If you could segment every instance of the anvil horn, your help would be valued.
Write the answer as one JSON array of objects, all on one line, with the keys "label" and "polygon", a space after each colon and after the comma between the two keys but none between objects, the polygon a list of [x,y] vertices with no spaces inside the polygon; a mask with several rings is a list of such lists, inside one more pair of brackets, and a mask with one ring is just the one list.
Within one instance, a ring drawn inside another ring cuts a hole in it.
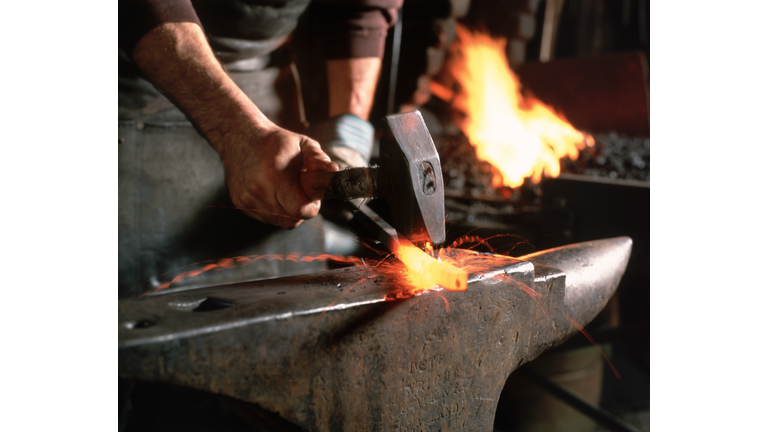
[{"label": "anvil horn", "polygon": [[612,294],[617,288],[627,266],[632,247],[632,240],[627,236],[608,239],[584,242],[556,248],[523,256],[517,259],[532,262],[536,266],[544,265],[558,268],[566,274],[566,281],[564,301],[565,313],[583,325],[592,321],[604,307]]}]

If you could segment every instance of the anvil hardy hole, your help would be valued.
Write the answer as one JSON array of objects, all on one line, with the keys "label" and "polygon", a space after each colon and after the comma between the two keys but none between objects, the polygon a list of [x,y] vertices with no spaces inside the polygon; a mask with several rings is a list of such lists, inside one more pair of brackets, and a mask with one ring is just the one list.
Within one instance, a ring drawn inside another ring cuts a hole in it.
[{"label": "anvil hardy hole", "polygon": [[129,329],[141,329],[151,327],[155,325],[156,323],[155,321],[144,319],[145,320],[141,320],[125,323],[127,324],[125,326]]},{"label": "anvil hardy hole", "polygon": [[208,298],[204,298],[191,301],[176,301],[169,303],[169,306],[184,311],[191,311],[196,308],[200,306],[200,304],[204,302]]},{"label": "anvil hardy hole", "polygon": [[196,308],[192,309],[192,312],[205,312],[223,309],[235,306],[235,303],[215,298],[209,297],[200,303]]}]

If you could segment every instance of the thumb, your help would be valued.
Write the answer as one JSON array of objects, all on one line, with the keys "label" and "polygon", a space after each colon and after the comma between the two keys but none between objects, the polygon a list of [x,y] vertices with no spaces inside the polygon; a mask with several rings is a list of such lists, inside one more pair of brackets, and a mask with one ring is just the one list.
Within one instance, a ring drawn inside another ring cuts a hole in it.
[{"label": "thumb", "polygon": [[322,150],[318,142],[307,137],[305,137],[300,144],[303,166],[309,171],[339,171],[339,168],[337,164],[331,161],[330,157],[324,152]]}]

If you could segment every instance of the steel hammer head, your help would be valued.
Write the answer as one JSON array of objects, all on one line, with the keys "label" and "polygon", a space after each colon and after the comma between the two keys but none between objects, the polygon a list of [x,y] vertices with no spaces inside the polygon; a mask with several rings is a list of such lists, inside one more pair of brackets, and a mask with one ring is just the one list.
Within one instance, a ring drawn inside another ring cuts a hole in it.
[{"label": "steel hammer head", "polygon": [[436,246],[445,242],[445,224],[444,187],[440,161],[436,148],[420,112],[415,111],[386,116],[383,122],[383,134],[380,146],[380,181],[383,194],[387,201],[392,215],[394,228],[414,243],[429,241]]}]

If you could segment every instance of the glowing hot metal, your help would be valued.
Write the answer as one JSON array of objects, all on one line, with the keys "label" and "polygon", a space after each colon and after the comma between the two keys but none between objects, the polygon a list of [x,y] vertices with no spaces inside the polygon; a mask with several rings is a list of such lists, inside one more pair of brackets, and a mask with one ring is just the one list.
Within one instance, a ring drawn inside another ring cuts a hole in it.
[{"label": "glowing hot metal", "polygon": [[403,236],[398,235],[397,231],[366,205],[362,205],[356,213],[357,218],[373,232],[377,234],[378,238],[409,270],[410,282],[418,289],[428,289],[438,285],[450,291],[465,291],[467,287],[468,274],[466,270],[459,268],[453,264],[448,259],[439,261],[420,249]]}]

